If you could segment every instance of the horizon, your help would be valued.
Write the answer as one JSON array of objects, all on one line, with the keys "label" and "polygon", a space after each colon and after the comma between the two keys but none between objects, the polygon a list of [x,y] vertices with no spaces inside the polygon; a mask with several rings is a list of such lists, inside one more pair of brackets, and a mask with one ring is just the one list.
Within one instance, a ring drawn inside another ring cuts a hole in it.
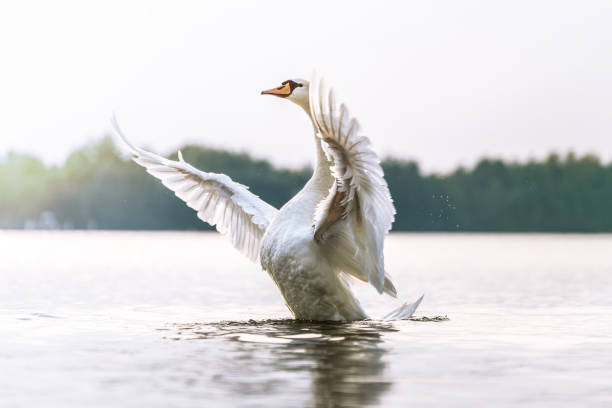
[{"label": "horizon", "polygon": [[[282,2],[255,4],[244,2],[201,4],[193,1],[176,4],[110,1],[100,6],[71,1],[50,4],[40,1],[33,4],[16,3],[0,5],[0,48],[5,58],[1,86],[0,156],[12,150],[40,156],[46,164],[61,164],[71,151],[110,131],[109,117],[116,110],[126,132],[135,142],[161,154],[189,142],[230,151],[244,151],[285,168],[300,168],[312,162],[312,131],[306,116],[292,104],[259,96],[259,92],[292,77],[308,77],[314,67],[324,74],[359,120],[380,157],[395,156],[418,162],[426,173],[447,173],[460,166],[473,167],[481,157],[498,157],[506,161],[542,160],[552,151],[596,154],[604,163],[612,160],[612,115],[608,113],[612,66],[607,39],[611,36],[612,5],[603,1],[584,4],[537,3],[483,4],[478,2],[421,4],[350,2],[329,4],[315,1],[305,8]],[[260,24],[270,18],[276,19],[274,24]],[[310,25],[318,20],[316,31]]]},{"label": "horizon", "polygon": [[[489,158],[481,160],[476,168],[458,168],[446,174],[422,172],[419,163],[408,161],[386,160],[381,163],[396,212],[392,229],[399,231],[454,231],[611,232],[612,225],[608,207],[612,199],[612,164],[603,165],[598,158],[569,154],[564,157],[553,154],[546,160],[523,163],[510,163]],[[107,137],[76,151],[63,166],[47,167],[32,155],[0,157],[0,187],[6,194],[0,206],[0,228],[49,229],[209,229],[184,202],[175,198],[167,184],[161,183],[122,154],[111,137]],[[247,152],[236,153],[190,145],[181,150],[186,160],[195,167],[225,175],[245,186],[275,208],[280,208],[305,186],[313,169],[292,170],[278,167],[268,161],[255,158]]]}]

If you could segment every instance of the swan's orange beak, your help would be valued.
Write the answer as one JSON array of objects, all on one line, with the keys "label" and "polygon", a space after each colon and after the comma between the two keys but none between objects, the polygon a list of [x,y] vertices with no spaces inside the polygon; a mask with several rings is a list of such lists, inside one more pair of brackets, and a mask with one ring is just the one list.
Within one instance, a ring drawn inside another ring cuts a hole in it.
[{"label": "swan's orange beak", "polygon": [[288,82],[276,88],[268,89],[270,90],[265,90],[261,92],[261,95],[274,95],[280,97],[286,97],[290,95],[292,91],[290,84]]}]

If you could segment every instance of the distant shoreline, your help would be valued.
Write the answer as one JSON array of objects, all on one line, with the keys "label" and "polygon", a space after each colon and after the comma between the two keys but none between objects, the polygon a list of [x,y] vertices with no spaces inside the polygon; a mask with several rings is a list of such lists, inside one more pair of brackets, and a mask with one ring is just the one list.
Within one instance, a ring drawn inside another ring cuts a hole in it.
[{"label": "distant shoreline", "polygon": [[[612,164],[604,164],[594,155],[577,156],[570,153],[562,157],[552,154],[545,160],[522,163],[483,159],[472,169],[459,168],[448,174],[422,174],[416,162],[385,158],[382,164],[397,212],[393,232],[603,233],[612,231]],[[192,210],[138,166],[120,155],[109,137],[97,143],[74,151],[62,166],[47,166],[35,157],[12,153],[0,159],[0,229],[33,229],[163,231],[210,230],[210,226],[200,221]],[[254,159],[248,155],[196,146],[185,146],[182,150],[185,160],[200,169],[229,175],[234,181],[249,186],[251,191],[278,209],[299,191],[311,175],[311,169],[293,170],[277,168],[267,161]]]}]

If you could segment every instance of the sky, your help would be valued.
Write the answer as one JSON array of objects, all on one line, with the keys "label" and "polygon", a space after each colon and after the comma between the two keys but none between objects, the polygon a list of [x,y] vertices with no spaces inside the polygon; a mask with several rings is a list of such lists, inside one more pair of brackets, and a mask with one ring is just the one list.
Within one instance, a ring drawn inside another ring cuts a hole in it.
[{"label": "sky", "polygon": [[433,2],[383,1],[241,1],[109,1],[25,1],[0,3],[0,157],[10,151],[35,154],[49,163],[61,163],[72,150],[92,143],[111,132],[110,117],[114,111],[131,141],[165,155],[187,142],[248,153],[281,166],[300,167],[313,162],[313,131],[304,112],[288,101],[259,94],[289,78],[309,78],[314,68],[327,79],[357,117],[378,155],[417,160],[426,172],[447,172],[459,165],[470,166],[483,156],[519,160],[545,157],[550,151],[593,153],[610,162],[612,155],[612,2],[515,1],[511,2],[437,1]]}]

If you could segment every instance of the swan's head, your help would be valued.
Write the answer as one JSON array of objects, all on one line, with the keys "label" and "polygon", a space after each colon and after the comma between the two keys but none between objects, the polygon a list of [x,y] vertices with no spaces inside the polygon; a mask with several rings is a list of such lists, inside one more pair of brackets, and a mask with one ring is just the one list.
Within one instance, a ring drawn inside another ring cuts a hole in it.
[{"label": "swan's head", "polygon": [[309,82],[303,79],[288,79],[279,86],[271,89],[262,91],[261,95],[273,95],[278,97],[285,98],[297,104],[309,112]]}]

